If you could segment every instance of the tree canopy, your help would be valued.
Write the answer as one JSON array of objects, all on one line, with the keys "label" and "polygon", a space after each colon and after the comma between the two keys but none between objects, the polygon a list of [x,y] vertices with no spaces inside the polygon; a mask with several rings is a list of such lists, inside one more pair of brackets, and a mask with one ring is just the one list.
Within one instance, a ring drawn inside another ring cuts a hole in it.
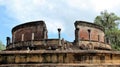
[{"label": "tree canopy", "polygon": [[109,13],[106,11],[102,11],[100,15],[95,18],[94,23],[100,25],[101,27],[102,25],[105,30],[105,36],[107,40],[108,38],[113,49],[115,49],[120,50],[120,28],[119,30],[118,26],[120,22],[120,17],[119,17],[113,13]]},{"label": "tree canopy", "polygon": [[107,11],[103,11],[102,10],[101,15],[96,17],[94,23],[97,24],[98,24],[104,27],[105,30],[111,30],[118,27],[119,22],[120,18],[120,17],[119,17],[113,13],[108,13]]},{"label": "tree canopy", "polygon": [[1,40],[0,43],[0,50],[4,50],[5,48],[5,46],[2,42]]}]

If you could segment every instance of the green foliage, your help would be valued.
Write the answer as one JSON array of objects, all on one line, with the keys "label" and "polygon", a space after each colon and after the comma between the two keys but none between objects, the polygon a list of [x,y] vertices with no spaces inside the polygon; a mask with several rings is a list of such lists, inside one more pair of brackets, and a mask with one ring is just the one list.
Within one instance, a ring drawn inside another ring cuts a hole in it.
[{"label": "green foliage", "polygon": [[4,50],[5,49],[5,45],[0,41],[0,50]]},{"label": "green foliage", "polygon": [[109,37],[112,45],[112,48],[116,50],[120,50],[120,30],[119,29],[116,29],[112,30],[106,33]]},{"label": "green foliage", "polygon": [[119,17],[113,13],[108,13],[107,11],[103,11],[102,13],[101,11],[101,15],[96,17],[94,21],[94,23],[100,25],[104,27],[105,31],[105,37],[109,39],[111,44],[112,48],[116,50],[120,50],[120,31],[118,27],[120,19],[120,17]]},{"label": "green foliage", "polygon": [[119,17],[113,13],[109,13],[106,11],[102,12],[101,11],[101,15],[96,17],[94,21],[95,24],[98,24],[104,27],[105,31],[107,30],[111,30],[118,27],[119,21],[117,20],[120,20],[120,17]]}]

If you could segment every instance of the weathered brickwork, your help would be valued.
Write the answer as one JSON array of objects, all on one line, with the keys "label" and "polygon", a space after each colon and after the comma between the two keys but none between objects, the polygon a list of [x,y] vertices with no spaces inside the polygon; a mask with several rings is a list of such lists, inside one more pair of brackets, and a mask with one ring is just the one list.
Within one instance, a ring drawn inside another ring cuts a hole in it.
[{"label": "weathered brickwork", "polygon": [[[88,33],[89,35],[88,30],[89,28],[91,31],[91,35],[90,33],[91,39],[91,41],[96,41],[100,40],[100,42],[104,42],[104,32],[98,29],[89,27],[82,26],[78,27],[80,28],[80,31],[78,35],[80,35],[79,38],[80,36],[81,40],[89,40],[89,36]],[[99,36],[99,37],[98,38],[98,36]]]},{"label": "weathered brickwork", "polygon": [[90,23],[83,21],[76,21],[75,24],[75,41],[76,45],[77,45],[82,49],[111,49],[111,47],[112,46],[108,45],[109,44],[105,42],[105,36],[103,27],[97,25],[92,23]]},{"label": "weathered brickwork", "polygon": [[[15,65],[18,66],[20,65],[18,64],[24,64],[28,65],[32,63],[34,66],[38,64],[38,66],[45,66],[43,65],[49,66],[56,65],[56,67],[63,66],[69,67],[73,65],[71,64],[76,65],[76,67],[83,66],[91,65],[92,66],[97,66],[95,65],[103,67],[106,65],[108,65],[108,66],[105,67],[109,67],[109,65],[111,65],[118,65],[113,67],[116,67],[120,65],[119,62],[120,64],[120,54],[116,53],[118,52],[106,51],[100,51],[88,50],[90,51],[84,50],[80,50],[75,52],[73,51],[44,51],[40,50],[42,51],[25,51],[21,52],[17,51],[10,52],[5,51],[1,53],[0,54],[1,58],[0,59],[0,64],[4,64],[4,66],[7,66],[9,64],[17,64],[19,65]],[[17,54],[12,53],[14,52]],[[48,64],[50,65],[47,65]]]},{"label": "weathered brickwork", "polygon": [[[17,26],[12,29],[12,39],[10,38],[11,37],[7,37],[7,43],[6,50],[2,51],[0,51],[0,67],[120,67],[120,52],[118,51],[112,51],[111,46],[107,43],[105,41],[105,37],[104,30],[102,27],[92,23],[90,23],[83,21],[76,21],[75,24],[75,38],[74,42],[70,42],[63,39],[61,39],[61,29],[59,28],[55,30],[58,30],[58,36],[57,38],[49,39],[47,33],[47,28],[45,23],[43,22],[45,21],[32,21],[34,22],[30,22],[22,24]],[[11,43],[11,39],[12,41]]]},{"label": "weathered brickwork", "polygon": [[[76,21],[75,24],[76,30],[78,27],[79,31],[77,31],[75,35],[77,35],[75,37],[76,39],[80,38],[80,40],[89,40],[89,34],[88,30],[92,31],[90,33],[90,37],[91,41],[95,41],[99,42],[97,41],[104,42],[104,35],[105,37],[104,30],[103,31],[102,27],[98,26],[97,28],[95,24],[86,22],[84,21]],[[79,34],[79,38],[78,36]]]},{"label": "weathered brickwork", "polygon": [[47,32],[47,28],[46,30],[46,26],[44,22],[45,21],[38,21],[34,22],[31,22],[23,24],[17,26],[12,29],[12,35],[13,43],[23,41],[27,41],[32,40],[32,32],[34,37],[33,40],[43,40],[45,36],[46,38],[47,39],[47,33],[46,34],[46,35],[44,35],[45,33],[43,32]]}]

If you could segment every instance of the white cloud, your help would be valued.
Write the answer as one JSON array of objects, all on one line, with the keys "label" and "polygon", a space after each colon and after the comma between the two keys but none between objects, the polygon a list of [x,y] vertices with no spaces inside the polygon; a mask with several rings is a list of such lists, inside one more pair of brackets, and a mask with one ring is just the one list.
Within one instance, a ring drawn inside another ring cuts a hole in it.
[{"label": "white cloud", "polygon": [[69,6],[75,9],[84,10],[92,11],[90,10],[92,10],[96,12],[105,11],[103,10],[113,11],[119,8],[120,4],[120,0],[68,0],[66,1]]},{"label": "white cloud", "polygon": [[[58,27],[62,28],[62,33],[66,33],[64,34],[71,36],[72,39],[74,36],[74,25],[73,23],[77,20],[86,20],[93,21],[94,17],[95,19],[95,15],[97,16],[96,12],[99,13],[104,10],[109,10],[113,11],[118,9],[120,5],[120,0],[0,0],[0,5],[5,6],[7,11],[6,11],[9,16],[19,21],[13,24],[15,24],[15,25],[26,22],[39,20],[44,20],[46,22],[48,30],[51,33],[57,33],[57,29]],[[13,22],[8,23],[10,24]]]},{"label": "white cloud", "polygon": [[22,22],[26,21],[27,20],[31,20],[29,19],[33,20],[39,17],[36,15],[40,13],[36,13],[39,11],[37,11],[39,7],[40,8],[43,4],[44,6],[45,1],[41,0],[10,0],[12,1],[7,1],[6,4],[7,9],[10,15],[11,16],[17,19]]},{"label": "white cloud", "polygon": [[52,18],[50,17],[51,13],[50,15],[49,11],[54,12],[54,10],[53,10],[55,6],[55,4],[48,3],[48,1],[44,0],[12,0],[8,1],[4,1],[5,4],[4,5],[6,6],[8,14],[12,17],[18,20],[19,22],[14,23],[17,24],[18,24],[26,22],[32,21],[36,20],[34,21],[39,20],[44,20],[46,22],[48,29],[49,32],[52,33],[56,33],[58,27],[62,28],[64,30],[63,22],[60,21],[62,20],[56,20],[56,18]]},{"label": "white cloud", "polygon": [[120,7],[120,0],[91,0],[91,3],[94,9],[97,11],[109,10],[113,10],[118,8],[119,5]]},{"label": "white cloud", "polygon": [[65,28],[64,27],[63,21],[52,19],[48,19],[44,22],[46,22],[47,28],[49,33],[57,33],[57,29],[60,28],[63,30],[60,32],[64,32]]},{"label": "white cloud", "polygon": [[70,7],[78,9],[82,9],[83,10],[89,8],[88,6],[88,4],[89,6],[88,1],[84,0],[68,0],[66,1]]}]

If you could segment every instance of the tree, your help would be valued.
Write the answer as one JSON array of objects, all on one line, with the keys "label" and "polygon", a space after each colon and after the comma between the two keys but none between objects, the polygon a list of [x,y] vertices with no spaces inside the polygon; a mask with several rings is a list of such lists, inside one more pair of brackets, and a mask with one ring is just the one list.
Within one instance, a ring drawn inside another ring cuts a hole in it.
[{"label": "tree", "polygon": [[101,27],[102,25],[105,30],[105,35],[106,39],[109,39],[111,43],[111,45],[113,48],[114,49],[120,50],[120,31],[118,27],[120,19],[120,17],[119,17],[113,13],[108,13],[107,11],[103,11],[102,13],[101,11],[101,15],[97,16],[94,21],[94,23],[100,25]]},{"label": "tree", "polygon": [[107,30],[111,30],[117,27],[118,27],[119,21],[117,20],[120,20],[120,17],[119,17],[113,13],[108,13],[107,11],[103,11],[102,13],[101,11],[101,15],[96,17],[94,21],[95,24],[98,24],[104,27],[105,31]]},{"label": "tree", "polygon": [[107,33],[107,34],[110,38],[111,44],[113,45],[111,45],[113,49],[115,49],[120,50],[120,30],[119,29],[116,29],[112,30],[108,32]]},{"label": "tree", "polygon": [[1,40],[0,43],[0,50],[4,50],[5,48],[5,46],[2,42]]}]

